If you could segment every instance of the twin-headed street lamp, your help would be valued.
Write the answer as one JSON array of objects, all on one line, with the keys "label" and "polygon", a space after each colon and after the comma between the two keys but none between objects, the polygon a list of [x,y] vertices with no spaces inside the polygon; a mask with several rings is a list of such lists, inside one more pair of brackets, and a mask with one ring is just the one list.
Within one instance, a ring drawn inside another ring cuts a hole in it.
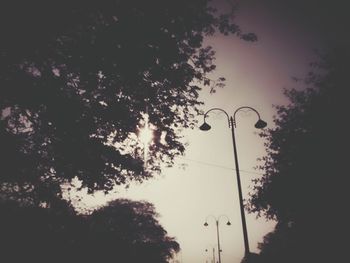
[{"label": "twin-headed street lamp", "polygon": [[[237,112],[241,110],[246,109],[250,110],[256,113],[258,117],[258,120],[255,125],[255,128],[260,129],[267,127],[267,123],[260,118],[258,111],[251,107],[247,106],[243,106],[238,108],[234,113],[233,116],[229,116],[227,112],[220,108],[213,108],[208,110],[204,115],[204,120],[203,124],[199,128],[203,131],[207,131],[211,129],[211,126],[206,122],[206,118],[209,113],[210,112],[215,110],[223,112],[227,117],[228,123],[228,127],[231,128],[232,137],[235,163],[236,173],[238,188],[239,199],[241,216],[243,233],[244,240],[245,254],[245,258],[248,258],[250,253],[247,229],[245,216],[243,203],[242,190],[241,184],[239,167],[237,153],[236,141],[235,137],[236,119],[235,117]],[[220,251],[219,253],[219,263],[220,261]]]},{"label": "twin-headed street lamp", "polygon": [[[215,260],[215,247],[213,246],[211,247],[212,251],[212,263],[216,263]],[[209,252],[209,249],[207,248],[206,247],[205,252]],[[209,262],[207,261],[206,261],[207,263]]]},{"label": "twin-headed street lamp", "polygon": [[220,218],[225,217],[226,217],[227,221],[226,225],[230,226],[231,224],[228,217],[225,215],[220,215],[217,219],[216,217],[212,215],[208,215],[206,218],[204,225],[205,226],[207,227],[209,224],[208,225],[208,220],[209,218],[213,218],[216,224],[217,239],[218,253],[218,257],[219,263],[221,263],[221,254],[220,256],[221,250],[220,245],[219,230],[219,226]]}]

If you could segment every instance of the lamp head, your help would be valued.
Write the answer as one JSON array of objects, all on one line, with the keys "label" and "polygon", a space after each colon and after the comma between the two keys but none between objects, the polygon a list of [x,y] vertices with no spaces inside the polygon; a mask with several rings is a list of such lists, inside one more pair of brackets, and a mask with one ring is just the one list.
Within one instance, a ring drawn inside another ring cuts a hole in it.
[{"label": "lamp head", "polygon": [[211,129],[211,126],[204,121],[204,123],[198,128],[203,131],[207,131]]},{"label": "lamp head", "polygon": [[208,226],[208,223],[206,222],[205,221],[204,226]]},{"label": "lamp head", "polygon": [[260,129],[265,128],[267,125],[268,124],[264,121],[260,119],[256,122],[255,127],[255,128]]}]

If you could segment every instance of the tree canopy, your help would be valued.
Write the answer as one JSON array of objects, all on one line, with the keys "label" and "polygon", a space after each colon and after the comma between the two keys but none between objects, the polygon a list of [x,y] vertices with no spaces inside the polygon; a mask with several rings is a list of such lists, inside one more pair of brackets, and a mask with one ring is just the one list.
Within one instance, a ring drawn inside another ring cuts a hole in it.
[{"label": "tree canopy", "polygon": [[255,181],[255,191],[251,193],[248,207],[251,212],[256,212],[268,218],[275,218],[278,222],[274,232],[267,235],[261,245],[262,253],[266,258],[266,262],[329,262],[339,255],[342,247],[341,238],[345,224],[343,216],[346,203],[346,173],[347,129],[344,123],[348,119],[347,114],[348,64],[350,57],[348,49],[340,48],[327,55],[323,55],[320,62],[314,64],[313,70],[304,80],[299,82],[304,88],[285,92],[290,100],[290,105],[277,106],[277,115],[275,119],[275,127],[265,131],[261,134],[266,140],[267,155],[262,158],[262,164],[260,168],[265,172],[262,178]]},{"label": "tree canopy", "polygon": [[159,223],[157,219],[158,216],[153,205],[147,202],[135,202],[123,199],[118,199],[111,202],[106,206],[92,213],[89,217],[88,221],[91,234],[89,238],[88,245],[94,251],[92,255],[104,255],[104,259],[109,259],[112,255],[116,254],[117,259],[121,259],[126,262],[158,262],[163,263],[167,262],[179,251],[180,247],[174,238],[168,236],[167,233]]},{"label": "tree canopy", "polygon": [[112,261],[129,263],[146,262],[155,262],[164,263],[169,261],[179,249],[179,245],[174,238],[168,236],[167,233],[159,223],[153,205],[146,202],[135,202],[124,199],[118,199],[88,215],[77,216],[71,208],[63,204],[59,209],[43,208],[31,206],[19,206],[17,202],[0,202],[1,215],[0,222],[0,239],[2,259],[7,262],[21,262],[25,261],[46,262],[99,262]]},{"label": "tree canopy", "polygon": [[[1,180],[3,190],[26,193],[37,196],[38,200],[48,200],[50,195],[60,193],[60,184],[77,177],[90,192],[97,190],[109,191],[114,185],[127,184],[132,180],[143,181],[161,170],[161,164],[172,165],[175,157],[182,154],[185,148],[179,132],[183,128],[193,127],[195,123],[193,117],[199,110],[198,92],[206,85],[212,91],[217,86],[222,86],[224,79],[211,80],[208,74],[215,69],[214,52],[211,47],[203,47],[203,38],[217,30],[224,34],[234,34],[245,40],[253,41],[257,38],[252,34],[244,34],[237,25],[230,23],[230,15],[221,15],[208,5],[208,0],[148,0],[108,0],[104,1],[32,1],[28,2],[6,1],[2,4],[0,19],[1,40],[0,47],[0,108]],[[144,145],[137,136],[141,128],[153,128],[154,139],[150,145]]]}]

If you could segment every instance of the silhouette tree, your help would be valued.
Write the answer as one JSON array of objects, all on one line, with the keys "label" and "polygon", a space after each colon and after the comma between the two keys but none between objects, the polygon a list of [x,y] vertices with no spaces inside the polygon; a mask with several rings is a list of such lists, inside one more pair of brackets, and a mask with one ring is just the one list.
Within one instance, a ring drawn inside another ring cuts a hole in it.
[{"label": "silhouette tree", "polygon": [[1,257],[4,262],[21,262],[25,261],[36,262],[94,262],[98,261],[102,262],[111,261],[131,263],[142,262],[168,262],[179,249],[179,245],[173,238],[169,237],[157,219],[157,215],[152,205],[146,202],[133,202],[129,200],[117,200],[89,215],[83,215],[77,216],[71,208],[63,203],[60,209],[44,208],[29,206],[19,206],[17,202],[0,202],[1,215],[0,222],[0,245]]},{"label": "silhouette tree", "polygon": [[[171,166],[175,157],[182,154],[185,148],[179,132],[183,128],[192,127],[195,123],[193,117],[201,103],[197,98],[203,84],[212,90],[223,85],[224,79],[210,80],[208,74],[215,69],[213,49],[202,45],[204,36],[214,34],[216,29],[225,34],[234,34],[245,40],[253,41],[257,38],[252,34],[244,34],[237,25],[230,23],[230,15],[219,15],[208,4],[208,0],[159,0],[141,1],[111,0],[107,1],[35,1],[27,2],[5,1],[2,5],[0,17],[0,27],[2,39],[0,46],[0,111],[1,177],[2,187],[5,192],[33,196],[37,200],[46,202],[60,194],[60,185],[77,177],[90,192],[97,190],[109,191],[115,185],[128,184],[131,180],[142,181],[159,172],[161,162]],[[153,128],[154,140],[150,146],[142,144],[137,135],[142,127]]]},{"label": "silhouette tree", "polygon": [[276,219],[278,223],[274,233],[268,234],[261,245],[262,252],[266,257],[266,262],[328,262],[339,256],[342,246],[341,237],[346,225],[343,215],[346,197],[345,177],[346,173],[346,160],[343,154],[346,150],[347,134],[344,123],[348,119],[346,105],[348,78],[348,63],[350,56],[348,49],[340,48],[327,55],[323,56],[321,62],[314,64],[314,69],[303,82],[306,89],[286,91],[291,103],[285,106],[278,106],[275,121],[275,127],[264,132],[260,135],[265,138],[267,154],[262,159],[262,164],[260,168],[264,170],[262,178],[255,181],[255,190],[251,195],[248,206],[250,212],[256,212],[270,219]]},{"label": "silhouette tree", "polygon": [[179,244],[172,238],[166,235],[168,234],[159,223],[157,219],[158,215],[156,213],[153,205],[146,202],[133,202],[129,200],[119,199],[110,203],[106,206],[92,213],[88,218],[89,228],[89,237],[87,247],[91,248],[92,253],[98,256],[97,260],[113,258],[113,257],[124,262],[168,262],[179,249]]},{"label": "silhouette tree", "polygon": [[62,262],[62,260],[73,257],[76,245],[80,243],[86,233],[87,227],[84,227],[84,222],[82,217],[77,217],[72,207],[62,200],[60,208],[56,204],[55,209],[20,204],[16,201],[0,200],[0,211],[1,215],[0,220],[0,244],[1,260],[5,262],[23,262],[27,261],[34,262]]}]

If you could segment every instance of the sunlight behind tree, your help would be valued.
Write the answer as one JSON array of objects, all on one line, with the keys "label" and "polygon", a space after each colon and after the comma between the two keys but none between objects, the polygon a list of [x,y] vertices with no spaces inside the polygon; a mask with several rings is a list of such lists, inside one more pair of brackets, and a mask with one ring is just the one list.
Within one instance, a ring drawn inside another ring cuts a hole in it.
[{"label": "sunlight behind tree", "polygon": [[154,134],[153,134],[155,127],[151,124],[149,122],[149,116],[146,112],[144,115],[143,113],[143,118],[141,126],[139,129],[138,136],[139,139],[143,145],[144,160],[145,164],[147,163],[147,159],[149,150],[149,147],[152,143],[153,137],[154,139]]}]

